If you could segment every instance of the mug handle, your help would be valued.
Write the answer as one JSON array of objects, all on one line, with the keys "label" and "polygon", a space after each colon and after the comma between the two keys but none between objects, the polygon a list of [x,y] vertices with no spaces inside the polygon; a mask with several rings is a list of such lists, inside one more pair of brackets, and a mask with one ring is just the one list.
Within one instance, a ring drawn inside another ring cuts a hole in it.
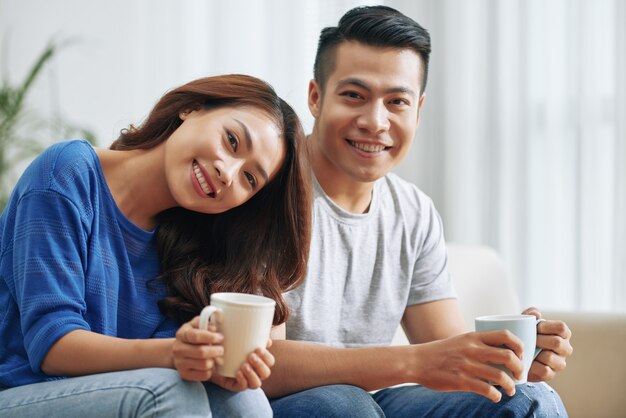
[{"label": "mug handle", "polygon": [[[536,347],[534,352],[533,359],[534,360],[539,354],[542,350],[541,348]],[[536,326],[540,325],[538,324],[545,321],[547,320],[545,319],[537,319],[536,322]]]},{"label": "mug handle", "polygon": [[204,330],[208,329],[209,322],[213,324],[217,323],[221,323],[223,319],[223,311],[219,308],[210,305],[203,308],[200,315],[199,329]]}]

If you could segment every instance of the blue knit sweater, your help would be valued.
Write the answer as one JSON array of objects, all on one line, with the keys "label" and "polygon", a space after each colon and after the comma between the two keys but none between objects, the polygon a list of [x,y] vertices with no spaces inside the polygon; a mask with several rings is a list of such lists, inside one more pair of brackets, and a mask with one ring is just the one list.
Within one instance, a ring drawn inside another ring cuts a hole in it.
[{"label": "blue knit sweater", "polygon": [[159,274],[159,265],[155,242],[155,232],[146,232],[130,222],[118,209],[106,184],[98,157],[92,147],[85,141],[69,141],[52,145],[29,166],[19,181],[0,219],[0,389],[60,378],[43,374],[40,366],[49,349],[59,339],[72,330],[83,329],[106,335],[130,339],[172,337],[178,325],[168,320],[159,311],[156,302],[166,294],[162,283],[148,280]]}]

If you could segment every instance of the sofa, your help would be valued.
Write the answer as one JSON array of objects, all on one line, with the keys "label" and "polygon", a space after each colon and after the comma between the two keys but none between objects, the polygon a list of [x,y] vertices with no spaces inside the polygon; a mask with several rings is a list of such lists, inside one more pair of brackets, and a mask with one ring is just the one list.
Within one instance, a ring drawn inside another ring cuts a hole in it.
[{"label": "sofa", "polygon": [[[626,380],[626,313],[559,312],[542,310],[543,317],[549,319],[560,319],[566,322],[572,331],[572,345],[575,351],[568,360],[567,368],[548,383],[560,394],[571,418],[626,418],[626,391],[624,387]],[[455,244],[448,244],[449,269],[452,275],[458,295],[461,309],[469,332],[474,330],[474,317],[482,315],[521,313],[522,309],[511,282],[508,269],[500,255],[489,247]],[[407,340],[399,326],[393,344],[406,344]]]}]

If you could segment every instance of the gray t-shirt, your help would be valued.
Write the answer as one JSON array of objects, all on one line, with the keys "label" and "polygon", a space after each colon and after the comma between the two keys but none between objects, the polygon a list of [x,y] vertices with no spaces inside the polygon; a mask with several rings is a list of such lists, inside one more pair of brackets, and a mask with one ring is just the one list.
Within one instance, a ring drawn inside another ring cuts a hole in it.
[{"label": "gray t-shirt", "polygon": [[407,306],[448,298],[456,297],[447,267],[447,257],[441,220],[430,198],[412,184],[391,173],[375,182],[369,213],[363,214],[352,214],[337,206],[324,192],[318,182],[314,179],[314,207],[313,230],[307,276],[301,286],[285,294],[290,310],[290,316],[286,325],[287,339],[316,342],[336,347],[356,347],[389,345]]}]

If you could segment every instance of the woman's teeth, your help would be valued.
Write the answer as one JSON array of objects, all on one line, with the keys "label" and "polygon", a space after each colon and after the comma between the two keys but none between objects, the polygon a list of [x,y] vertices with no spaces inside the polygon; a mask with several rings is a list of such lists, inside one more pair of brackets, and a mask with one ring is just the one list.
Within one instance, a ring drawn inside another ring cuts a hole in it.
[{"label": "woman's teeth", "polygon": [[383,151],[386,147],[383,145],[369,144],[357,142],[349,140],[348,142],[354,147],[358,149],[366,152],[373,153]]},{"label": "woman's teeth", "polygon": [[198,163],[194,161],[193,164],[193,170],[198,181],[204,193],[208,195],[212,194],[211,190],[210,190],[206,180],[201,171],[198,165]]}]

